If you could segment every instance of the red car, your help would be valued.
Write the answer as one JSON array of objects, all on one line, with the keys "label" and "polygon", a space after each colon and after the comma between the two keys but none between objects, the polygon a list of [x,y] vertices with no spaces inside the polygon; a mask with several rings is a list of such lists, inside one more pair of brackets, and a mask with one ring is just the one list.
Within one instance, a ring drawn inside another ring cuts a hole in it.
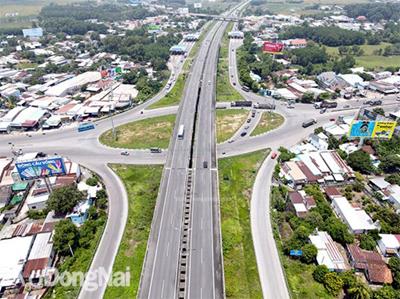
[{"label": "red car", "polygon": [[274,151],[271,155],[271,159],[275,159],[277,157],[277,153],[275,152]]}]

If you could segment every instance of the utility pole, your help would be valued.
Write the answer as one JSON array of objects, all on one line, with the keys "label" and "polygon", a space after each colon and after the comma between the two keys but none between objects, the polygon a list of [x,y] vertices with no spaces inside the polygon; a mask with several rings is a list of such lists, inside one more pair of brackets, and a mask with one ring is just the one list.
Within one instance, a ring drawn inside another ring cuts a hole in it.
[{"label": "utility pole", "polygon": [[111,84],[110,89],[109,100],[110,104],[109,107],[109,112],[112,128],[112,132],[113,140],[116,141],[116,132],[113,119],[113,113],[111,111],[111,101],[113,101],[113,84]]}]

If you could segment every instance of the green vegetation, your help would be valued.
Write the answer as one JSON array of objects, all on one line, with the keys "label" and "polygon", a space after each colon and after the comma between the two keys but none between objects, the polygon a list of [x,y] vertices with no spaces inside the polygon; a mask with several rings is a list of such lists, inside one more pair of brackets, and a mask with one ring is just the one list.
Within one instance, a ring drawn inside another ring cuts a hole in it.
[{"label": "green vegetation", "polygon": [[167,115],[165,116],[155,117],[134,122],[123,125],[116,128],[116,140],[114,140],[112,130],[108,130],[100,136],[100,142],[108,146],[113,147],[136,149],[141,149],[153,147],[167,148],[173,131],[176,115]]},{"label": "green vegetation", "polygon": [[260,120],[255,129],[251,132],[251,136],[255,136],[261,134],[263,134],[279,127],[283,124],[285,118],[281,115],[276,113],[263,112]]},{"label": "green vegetation", "polygon": [[107,287],[104,298],[108,299],[121,298],[135,298],[137,295],[142,267],[146,251],[148,236],[149,236],[152,219],[162,172],[162,166],[138,166],[112,165],[113,169],[123,181],[128,194],[128,218],[123,237],[114,263],[113,272],[120,271],[125,272],[127,267],[130,267],[130,287]]},{"label": "green vegetation", "polygon": [[243,98],[238,91],[237,91],[231,86],[229,76],[229,39],[228,34],[232,29],[234,23],[230,23],[227,28],[224,34],[221,44],[219,55],[218,67],[217,76],[216,91],[217,95],[216,97],[217,101],[231,101],[240,100]]},{"label": "green vegetation", "polygon": [[56,214],[64,215],[72,211],[72,210],[78,203],[84,199],[84,193],[78,190],[76,186],[66,186],[59,188],[55,189],[50,195],[47,204],[47,210],[54,210]]},{"label": "green vegetation", "polygon": [[[95,206],[90,207],[88,218],[84,224],[78,228],[69,220],[63,220],[56,224],[53,240],[55,249],[58,250],[58,254],[62,257],[62,262],[58,269],[60,274],[66,271],[70,272],[77,272],[86,273],[89,268],[101,237],[106,223],[107,217],[105,211],[106,205],[99,205],[98,202],[107,202],[106,192],[99,191],[96,198]],[[63,286],[58,284],[46,293],[45,298],[58,298],[73,299],[77,298],[80,290],[79,285]],[[71,249],[73,252],[73,257],[71,254]]]},{"label": "green vegetation", "polygon": [[253,244],[251,233],[250,214],[249,205],[252,187],[255,179],[256,173],[262,162],[268,156],[269,150],[263,150],[231,158],[226,158],[219,161],[220,198],[222,235],[226,292],[227,297],[236,298],[262,298],[262,292],[260,284]]},{"label": "green vegetation", "polygon": [[216,118],[217,138],[217,142],[220,143],[225,141],[232,137],[235,133],[243,124],[246,120],[248,115],[248,111],[240,109],[226,109],[222,110],[216,110]]}]

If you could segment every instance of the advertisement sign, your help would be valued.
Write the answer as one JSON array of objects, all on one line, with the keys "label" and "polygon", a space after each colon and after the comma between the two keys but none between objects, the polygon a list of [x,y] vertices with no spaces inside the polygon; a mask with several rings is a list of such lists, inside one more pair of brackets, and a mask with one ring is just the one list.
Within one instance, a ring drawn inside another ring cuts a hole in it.
[{"label": "advertisement sign", "polygon": [[349,137],[356,137],[379,138],[386,138],[390,139],[392,136],[396,127],[397,123],[393,121],[371,121],[357,120],[352,123],[350,130]]},{"label": "advertisement sign", "polygon": [[62,157],[55,157],[51,158],[38,159],[29,161],[18,162],[15,164],[21,180],[29,180],[49,176],[61,175],[65,175],[66,171],[64,163]]},{"label": "advertisement sign", "polygon": [[393,121],[379,121],[375,122],[375,127],[373,132],[372,137],[381,138],[386,138],[390,139],[392,136],[396,127],[397,123]]},{"label": "advertisement sign", "polygon": [[284,44],[280,43],[266,42],[264,42],[263,47],[263,52],[272,53],[281,53],[284,48]]},{"label": "advertisement sign", "polygon": [[373,131],[374,131],[375,123],[374,121],[366,121],[358,120],[354,122],[351,125],[349,137],[372,137]]}]

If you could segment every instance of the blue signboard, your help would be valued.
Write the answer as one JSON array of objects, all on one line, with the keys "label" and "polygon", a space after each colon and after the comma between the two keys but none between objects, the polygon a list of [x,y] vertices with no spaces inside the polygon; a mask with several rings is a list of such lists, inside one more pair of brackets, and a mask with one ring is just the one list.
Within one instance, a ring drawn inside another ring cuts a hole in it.
[{"label": "blue signboard", "polygon": [[17,162],[16,165],[17,170],[20,176],[21,180],[29,180],[43,177],[59,175],[65,175],[66,171],[64,163],[62,157],[55,157],[51,158],[38,159],[29,161]]},{"label": "blue signboard", "polygon": [[374,131],[375,123],[374,121],[364,121],[360,120],[362,121],[354,121],[351,127],[349,137],[372,137],[373,131]]},{"label": "blue signboard", "polygon": [[293,256],[302,256],[303,253],[302,250],[290,250],[290,255]]}]

